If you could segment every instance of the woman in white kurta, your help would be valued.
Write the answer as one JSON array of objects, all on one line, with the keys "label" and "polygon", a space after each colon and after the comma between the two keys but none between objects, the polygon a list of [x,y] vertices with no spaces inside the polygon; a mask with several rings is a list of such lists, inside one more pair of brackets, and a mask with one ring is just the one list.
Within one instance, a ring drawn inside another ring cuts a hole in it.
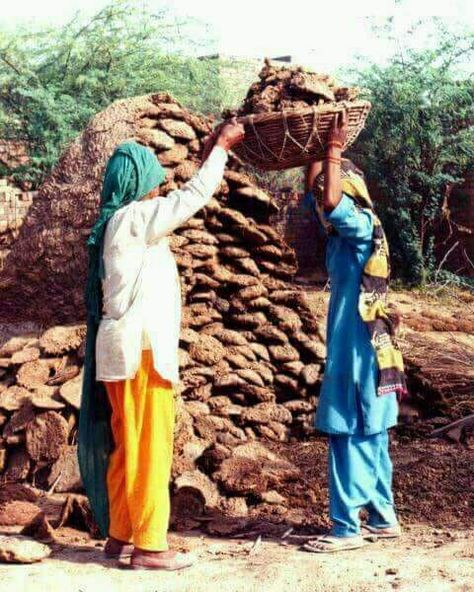
[{"label": "woman in white kurta", "polygon": [[[162,169],[151,151],[134,143],[127,143],[118,147],[108,164],[104,181],[100,215],[88,241],[91,248],[88,288],[88,337],[86,349],[85,376],[94,367],[94,381],[84,379],[79,442],[79,457],[81,472],[94,515],[103,533],[108,535],[105,551],[107,557],[123,558],[131,556],[130,567],[137,568],[174,570],[189,566],[193,562],[191,556],[168,550],[167,533],[169,514],[169,484],[173,445],[174,409],[173,387],[178,381],[178,348],[181,306],[180,285],[176,263],[169,247],[167,235],[182,224],[208,203],[222,179],[228,150],[244,136],[242,126],[229,124],[213,135],[206,147],[202,167],[194,177],[180,189],[161,197],[152,180],[162,179]],[[91,320],[99,301],[101,305],[96,335]],[[99,401],[110,404],[111,414],[108,418],[98,410]],[[111,429],[113,449],[107,450],[107,428]],[[100,295],[95,288],[100,275]],[[107,395],[100,399],[100,387]],[[99,419],[94,433],[94,417]],[[95,354],[91,363],[92,345]]]}]

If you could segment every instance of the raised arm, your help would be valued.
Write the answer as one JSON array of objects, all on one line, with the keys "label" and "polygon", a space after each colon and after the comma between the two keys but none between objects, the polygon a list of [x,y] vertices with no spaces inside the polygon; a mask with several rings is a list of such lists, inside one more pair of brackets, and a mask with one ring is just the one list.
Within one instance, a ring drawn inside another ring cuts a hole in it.
[{"label": "raised arm", "polygon": [[232,147],[243,139],[243,127],[234,122],[221,127],[217,133],[211,135],[203,150],[203,163],[199,171],[181,189],[171,192],[165,197],[158,197],[136,203],[138,210],[146,227],[146,241],[151,242],[156,240],[177,228],[208,203],[223,178],[224,169],[228,156],[228,152]]},{"label": "raised arm", "polygon": [[372,240],[373,219],[370,211],[358,207],[353,200],[342,192],[341,171],[341,155],[347,135],[348,116],[346,110],[335,116],[330,132],[324,164],[325,179],[323,193],[323,206],[325,219],[336,229],[339,235],[345,239],[353,246],[358,247]]},{"label": "raised arm", "polygon": [[325,212],[331,212],[339,203],[342,197],[341,176],[341,157],[344,143],[346,139],[348,124],[348,115],[345,110],[335,115],[329,136],[324,164],[325,179],[323,193],[323,207]]},{"label": "raised arm", "polygon": [[313,191],[314,183],[317,176],[322,172],[323,168],[323,161],[317,160],[319,161],[314,161],[310,163],[307,167],[305,177],[305,192],[306,194]]}]

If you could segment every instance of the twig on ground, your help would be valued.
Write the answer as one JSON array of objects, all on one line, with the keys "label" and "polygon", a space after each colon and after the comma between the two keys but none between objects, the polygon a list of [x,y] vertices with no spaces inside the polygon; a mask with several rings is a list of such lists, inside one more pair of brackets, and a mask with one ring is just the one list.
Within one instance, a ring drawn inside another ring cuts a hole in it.
[{"label": "twig on ground", "polygon": [[257,554],[260,550],[262,543],[262,537],[260,534],[252,546],[249,551],[249,555],[253,555]]},{"label": "twig on ground", "polygon": [[463,432],[466,428],[474,427],[474,413],[465,417],[450,423],[435,430],[431,432],[430,437],[434,438],[446,436],[459,442],[462,436]]},{"label": "twig on ground", "polygon": [[294,529],[295,528],[291,527],[285,531],[281,537],[281,540],[285,540],[293,531]]},{"label": "twig on ground", "polygon": [[62,477],[62,469],[54,481],[50,488],[46,493],[47,496],[52,495],[55,489]]}]

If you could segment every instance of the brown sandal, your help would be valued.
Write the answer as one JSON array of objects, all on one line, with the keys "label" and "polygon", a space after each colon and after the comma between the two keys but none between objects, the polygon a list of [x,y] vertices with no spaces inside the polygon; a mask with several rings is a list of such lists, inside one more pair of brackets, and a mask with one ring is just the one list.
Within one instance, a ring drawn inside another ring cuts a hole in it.
[{"label": "brown sandal", "polygon": [[113,538],[109,538],[106,543],[103,550],[105,557],[109,559],[125,559],[131,557],[134,548],[133,544],[123,542]]},{"label": "brown sandal", "polygon": [[128,568],[132,569],[161,570],[170,571],[176,571],[190,567],[196,562],[196,557],[191,553],[182,553],[178,552],[171,558],[160,558],[159,554],[151,555],[142,554],[135,551],[131,558]]}]

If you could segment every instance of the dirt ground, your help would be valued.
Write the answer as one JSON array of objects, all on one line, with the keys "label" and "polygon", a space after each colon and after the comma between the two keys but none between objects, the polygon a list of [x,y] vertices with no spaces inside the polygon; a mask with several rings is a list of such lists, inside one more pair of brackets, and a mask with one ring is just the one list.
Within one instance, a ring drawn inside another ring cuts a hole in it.
[{"label": "dirt ground", "polygon": [[26,565],[0,566],[0,589],[4,592],[97,592],[129,592],[135,590],[142,592],[206,592],[210,590],[223,590],[230,592],[363,592],[398,590],[402,592],[469,592],[474,590],[474,530],[440,530],[418,525],[406,527],[404,537],[397,542],[369,543],[365,548],[336,555],[318,555],[301,551],[297,541],[284,546],[278,541],[263,539],[255,552],[255,542],[247,540],[215,539],[194,534],[171,536],[173,546],[192,550],[198,556],[198,564],[180,573],[141,571],[130,571],[116,566],[116,561],[103,559],[100,543],[91,541],[82,533],[63,528],[60,534],[61,543],[54,546],[54,551],[51,557],[38,564]]},{"label": "dirt ground", "polygon": [[[300,442],[272,443],[271,448],[300,468],[300,478],[286,485],[278,492],[287,498],[286,507],[268,504],[255,515],[252,511],[237,533],[231,525],[226,536],[218,538],[198,530],[170,534],[172,548],[193,551],[198,557],[197,565],[180,573],[129,571],[104,558],[101,551],[104,542],[92,539],[84,532],[64,527],[56,531],[57,543],[51,545],[52,553],[48,559],[33,565],[0,565],[0,592],[96,592],[131,592],[198,592],[219,589],[229,592],[364,592],[397,590],[403,592],[474,592],[474,438],[470,436],[461,443],[429,438],[434,422],[421,416],[391,431],[391,452],[394,464],[394,487],[396,506],[405,533],[398,541],[369,543],[364,548],[335,555],[317,555],[300,550],[302,537],[321,533],[328,525],[326,461],[327,445],[324,438],[316,437]],[[445,334],[465,342],[466,348],[474,347],[471,327],[453,327],[454,320],[465,318],[465,302],[443,302],[443,318],[428,311],[437,301],[427,303],[426,296],[415,296],[411,294],[394,294],[405,318],[415,324],[422,315],[424,323],[439,324],[416,329]],[[326,294],[313,296],[313,305],[323,317],[328,299]],[[282,536],[290,529],[291,533],[282,541]],[[221,518],[221,526],[225,526],[226,518]]]},{"label": "dirt ground", "polygon": [[[128,592],[132,589],[142,592],[197,592],[220,589],[230,592],[363,592],[398,590],[404,592],[470,592],[474,590],[474,452],[469,446],[420,438],[401,443],[404,437],[395,431],[392,435],[392,453],[395,469],[395,491],[397,506],[404,529],[403,537],[397,541],[368,543],[365,548],[336,555],[317,555],[300,550],[303,536],[322,532],[327,525],[326,442],[320,438],[301,443],[278,444],[279,452],[300,467],[301,478],[288,486],[284,493],[291,502],[285,514],[270,511],[266,519],[260,514],[258,521],[250,521],[238,534],[216,538],[197,530],[170,534],[172,548],[192,551],[198,556],[198,564],[180,573],[156,573],[145,571],[128,571],[102,556],[103,541],[91,539],[86,533],[66,527],[56,530],[57,543],[51,545],[53,554],[41,563],[29,565],[0,565],[0,591],[5,592],[96,592]],[[281,540],[289,528],[293,528],[292,534]]]},{"label": "dirt ground", "polygon": [[[397,511],[404,524],[423,524],[438,528],[474,528],[474,447],[467,445],[404,435],[405,428],[391,431],[391,455],[394,465],[394,494]],[[298,524],[300,529],[310,532],[315,528],[325,529],[330,525],[327,520],[328,504],[326,465],[327,446],[324,437],[306,442],[274,445],[281,455],[294,463],[301,470],[301,478],[289,484],[278,492],[291,500],[290,509],[282,518],[287,523]]]}]

